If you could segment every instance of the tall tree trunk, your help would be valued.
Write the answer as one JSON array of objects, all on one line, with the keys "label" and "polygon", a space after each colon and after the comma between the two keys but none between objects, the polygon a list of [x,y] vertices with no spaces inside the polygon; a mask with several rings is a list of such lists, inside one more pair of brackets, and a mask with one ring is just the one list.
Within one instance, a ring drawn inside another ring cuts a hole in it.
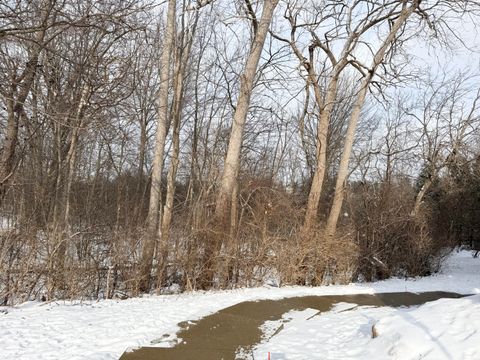
[{"label": "tall tree trunk", "polygon": [[[2,148],[0,150],[0,205],[6,194],[7,186],[12,175],[13,176],[15,151],[18,139],[18,118],[15,113],[14,108],[14,101],[11,99],[7,99],[7,124],[5,132],[5,137]],[[13,92],[11,96],[13,97]]]},{"label": "tall tree trunk", "polygon": [[83,114],[87,99],[89,95],[89,88],[86,84],[82,90],[81,95],[78,106],[75,113],[76,125],[72,132],[69,150],[67,156],[68,168],[67,179],[67,183],[65,195],[65,203],[64,222],[68,229],[70,221],[71,195],[71,191],[74,178],[76,165],[77,155],[77,149],[80,132],[84,125],[84,119]]},{"label": "tall tree trunk", "polygon": [[60,241],[56,256],[57,267],[56,272],[61,276],[62,276],[66,253],[68,248],[71,234],[71,225],[70,221],[71,207],[71,199],[72,187],[75,175],[75,171],[77,162],[77,151],[80,132],[84,125],[84,119],[83,115],[86,101],[89,96],[89,88],[86,84],[82,90],[79,102],[75,114],[75,128],[72,130],[69,149],[67,155],[67,167],[66,184],[63,196],[62,202],[64,204],[64,210]]},{"label": "tall tree trunk", "polygon": [[319,113],[319,117],[317,126],[316,147],[316,163],[307,203],[307,207],[301,232],[303,234],[308,235],[314,224],[315,224],[326,171],[327,155],[327,140],[329,127],[330,117],[334,107],[337,94],[338,83],[340,74],[348,63],[346,57],[348,46],[346,46],[342,53],[343,55],[341,60],[337,62],[331,53],[331,60],[333,68],[329,80],[324,99],[319,83],[319,76],[315,71],[314,50],[316,45],[313,44],[309,46],[309,60],[305,59],[302,53],[296,44],[292,33],[291,41],[286,40],[289,44],[300,62],[307,72],[308,75],[306,80],[308,93],[310,85],[314,91],[314,97]]},{"label": "tall tree trunk", "polygon": [[315,223],[316,219],[326,171],[327,153],[327,139],[330,116],[334,106],[335,102],[338,84],[338,75],[334,75],[329,83],[325,97],[325,101],[323,103],[320,88],[316,79],[313,84],[315,99],[319,107],[320,115],[317,130],[316,159],[317,161],[308,198],[307,205],[302,231],[304,234],[308,234]]},{"label": "tall tree trunk", "polygon": [[144,205],[145,198],[144,194],[145,194],[148,181],[145,181],[144,176],[145,159],[147,146],[147,133],[146,112],[142,110],[142,115],[139,120],[140,128],[139,160],[137,171],[137,184],[135,192],[135,196],[137,200],[133,215],[134,223],[138,224],[145,219],[142,219],[142,212]]},{"label": "tall tree trunk", "polygon": [[246,119],[248,111],[258,65],[265,41],[278,0],[265,0],[263,6],[262,15],[258,24],[254,23],[255,34],[245,66],[244,70],[240,77],[240,90],[236,108],[234,113],[227,154],[225,160],[221,184],[216,197],[215,208],[215,220],[216,230],[218,235],[208,241],[205,251],[205,263],[203,264],[206,268],[205,277],[202,282],[202,287],[206,287],[211,285],[214,274],[214,268],[213,257],[215,252],[219,250],[222,244],[224,236],[228,236],[231,222],[231,213],[232,195],[236,186],[238,171],[239,173],[241,148]]},{"label": "tall tree trunk", "polygon": [[344,198],[345,184],[348,174],[348,167],[353,145],[357,124],[365,101],[369,86],[379,65],[384,61],[385,54],[394,41],[398,32],[418,6],[419,1],[415,0],[411,6],[407,7],[406,2],[400,14],[395,20],[388,35],[374,56],[372,64],[370,69],[363,79],[358,95],[357,100],[353,108],[346,134],[344,146],[339,168],[337,176],[333,201],[325,230],[325,234],[327,238],[332,238],[335,234],[338,220],[341,210]]},{"label": "tall tree trunk", "polygon": [[158,122],[156,135],[155,150],[152,169],[151,185],[149,207],[147,221],[147,232],[145,240],[143,244],[142,259],[140,271],[139,290],[145,292],[150,290],[152,264],[156,243],[160,236],[159,231],[161,231],[159,224],[161,217],[161,182],[165,142],[167,133],[168,112],[168,96],[170,73],[171,52],[175,38],[176,6],[176,0],[169,0],[167,15],[167,23],[165,33],[164,44],[160,62],[160,85],[158,103]]},{"label": "tall tree trunk", "polygon": [[[199,114],[201,110],[200,108],[199,89],[200,67],[204,54],[204,48],[202,48],[196,62],[194,86],[194,107],[191,151],[190,170],[188,187],[187,194],[187,202],[191,208],[195,208],[193,205],[198,185],[199,178],[198,173],[198,153],[199,131]],[[193,215],[195,211],[194,210],[190,213]]]},{"label": "tall tree trunk", "polygon": [[137,176],[139,181],[143,179],[145,163],[145,158],[147,142],[147,138],[146,119],[147,115],[143,114],[140,119],[139,124],[140,122],[140,133],[139,156],[139,160],[137,172]]},{"label": "tall tree trunk", "polygon": [[161,228],[160,250],[157,258],[159,262],[157,272],[157,288],[159,291],[163,284],[166,270],[166,263],[168,255],[168,245],[173,209],[176,176],[179,162],[180,140],[180,132],[181,118],[183,106],[184,81],[198,18],[198,12],[197,12],[194,24],[188,32],[183,29],[182,40],[177,48],[175,60],[174,73],[173,96],[173,102],[171,116],[173,124],[172,145],[172,155],[167,178],[167,191],[163,213]]},{"label": "tall tree trunk", "polygon": [[7,102],[7,125],[4,143],[0,150],[0,206],[2,203],[9,183],[13,175],[15,167],[15,154],[18,141],[18,130],[20,117],[24,115],[24,105],[33,85],[37,73],[38,61],[41,52],[43,48],[47,25],[53,5],[50,2],[45,4],[42,3],[41,20],[39,25],[41,28],[35,36],[33,47],[30,53],[24,70],[19,76],[12,79],[11,90],[9,95],[10,99]]},{"label": "tall tree trunk", "polygon": [[[33,54],[28,62],[24,71],[19,77],[24,79],[21,85],[16,84],[16,79],[12,80],[12,90],[9,95],[11,97],[7,101],[7,125],[5,133],[5,139],[3,145],[0,149],[0,205],[5,195],[8,185],[13,175],[15,167],[15,156],[18,139],[18,131],[20,118],[24,115],[24,104],[32,87],[36,73],[38,59],[41,49],[39,48],[34,50]],[[42,32],[41,41],[43,41],[44,32]],[[17,93],[17,87],[20,87],[19,91]]]}]

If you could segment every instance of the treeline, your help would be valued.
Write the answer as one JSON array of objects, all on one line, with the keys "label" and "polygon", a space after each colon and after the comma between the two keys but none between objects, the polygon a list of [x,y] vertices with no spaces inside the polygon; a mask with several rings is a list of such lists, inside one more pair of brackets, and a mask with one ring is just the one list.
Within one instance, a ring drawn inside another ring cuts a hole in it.
[{"label": "treeline", "polygon": [[474,68],[458,71],[422,68],[414,57],[414,47],[434,46],[446,50],[465,45],[451,22],[475,19],[480,8],[476,1],[376,0],[306,2],[269,0],[213,1],[170,0],[165,3],[142,1],[7,1],[0,4],[0,295],[4,305],[31,299],[122,297],[148,292],[253,286],[265,283],[315,285],[428,274],[437,270],[447,246],[476,243],[479,233],[480,170],[478,74]]}]

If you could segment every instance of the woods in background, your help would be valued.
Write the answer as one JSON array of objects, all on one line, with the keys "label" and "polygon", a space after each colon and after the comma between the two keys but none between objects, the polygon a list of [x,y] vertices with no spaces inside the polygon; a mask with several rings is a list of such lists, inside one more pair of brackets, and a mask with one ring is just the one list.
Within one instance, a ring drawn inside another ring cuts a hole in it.
[{"label": "woods in background", "polygon": [[210,1],[170,0],[166,2],[41,0],[37,1],[7,1],[0,5],[0,302],[8,304],[34,298],[110,298],[165,291],[253,286],[265,283],[315,285],[428,274],[438,269],[446,248],[459,244],[477,244],[480,234],[479,126],[480,96],[477,68],[453,70],[446,64],[423,69],[415,56],[416,47],[434,47],[446,52],[461,48],[467,42],[451,23],[478,16],[480,5],[475,1],[420,0],[288,1]]}]

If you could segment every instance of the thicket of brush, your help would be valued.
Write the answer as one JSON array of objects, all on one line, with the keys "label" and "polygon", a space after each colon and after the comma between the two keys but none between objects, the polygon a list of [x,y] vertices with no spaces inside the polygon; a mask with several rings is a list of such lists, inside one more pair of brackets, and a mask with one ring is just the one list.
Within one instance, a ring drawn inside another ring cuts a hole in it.
[{"label": "thicket of brush", "polygon": [[[446,249],[463,241],[478,231],[478,225],[468,210],[476,196],[472,189],[458,188],[466,202],[453,201],[451,195],[441,195],[442,186],[451,186],[450,180],[439,181],[425,205],[425,215],[412,217],[411,211],[415,198],[415,187],[407,181],[400,179],[391,183],[350,183],[338,235],[330,241],[322,237],[321,225],[309,234],[300,233],[304,210],[305,194],[258,179],[244,180],[240,189],[235,224],[219,252],[215,255],[213,288],[229,288],[243,286],[302,284],[315,285],[382,279],[392,276],[413,276],[430,274],[438,269]],[[4,304],[32,299],[125,297],[137,295],[139,291],[139,269],[146,210],[144,206],[148,192],[137,192],[146,183],[127,177],[115,181],[97,180],[96,184],[76,183],[72,206],[73,225],[68,237],[57,232],[45,219],[46,198],[39,202],[32,198],[23,198],[24,204],[37,205],[9,209],[15,214],[0,232],[0,291]],[[197,289],[206,269],[203,262],[205,246],[212,239],[212,198],[208,195],[188,201],[187,187],[180,184],[168,248],[167,274],[161,287],[163,292]],[[56,252],[52,245],[62,235],[67,251],[62,267],[56,264]],[[89,198],[98,200],[88,203],[88,193],[93,191]],[[33,192],[22,190],[22,196]]]}]

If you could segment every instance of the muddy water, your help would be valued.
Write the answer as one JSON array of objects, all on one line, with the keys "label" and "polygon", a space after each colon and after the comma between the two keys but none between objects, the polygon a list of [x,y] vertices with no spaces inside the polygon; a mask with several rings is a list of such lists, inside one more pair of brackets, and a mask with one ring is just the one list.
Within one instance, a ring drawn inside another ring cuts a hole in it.
[{"label": "muddy water", "polygon": [[132,352],[125,352],[119,360],[165,360],[169,359],[190,360],[201,360],[234,359],[236,350],[241,347],[247,349],[261,340],[262,333],[258,327],[268,320],[279,320],[283,314],[291,310],[302,310],[308,308],[318,309],[321,313],[327,311],[335,304],[341,302],[354,303],[360,305],[383,306],[390,306],[394,307],[418,305],[441,298],[456,298],[461,296],[455,293],[437,292],[416,293],[405,293],[387,293],[371,295],[364,294],[356,295],[326,296],[310,296],[289,298],[278,300],[268,300],[244,302],[227,308],[194,322],[180,324],[182,329],[177,335],[184,341],[172,348],[144,347]]}]

